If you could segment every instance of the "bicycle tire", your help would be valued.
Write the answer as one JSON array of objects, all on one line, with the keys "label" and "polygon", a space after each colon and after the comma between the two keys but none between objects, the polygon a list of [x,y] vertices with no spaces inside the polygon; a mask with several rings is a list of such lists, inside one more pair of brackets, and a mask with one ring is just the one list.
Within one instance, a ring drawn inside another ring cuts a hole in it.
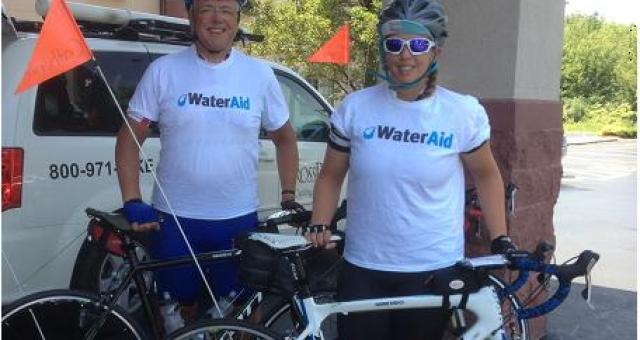
[{"label": "bicycle tire", "polygon": [[[286,337],[288,336],[294,338],[302,331],[301,315],[293,308],[289,300],[282,299],[278,300],[269,300],[265,299],[259,306],[264,313],[260,320],[260,324],[277,333]],[[326,339],[337,338],[337,315],[333,314],[326,318],[322,323],[321,328]],[[334,302],[333,295],[329,294],[315,295],[315,300],[323,303]]]},{"label": "bicycle tire", "polygon": [[259,318],[257,318],[258,322],[265,327],[283,335],[291,335],[295,334],[300,325],[300,323],[289,301],[283,298],[276,296],[268,296],[258,306],[258,311]]},{"label": "bicycle tire", "polygon": [[[83,339],[92,326],[99,322],[103,312],[107,310],[107,306],[101,302],[97,296],[85,292],[62,289],[41,292],[26,296],[10,304],[2,312],[2,338],[19,340],[26,339]],[[104,321],[98,329],[94,339],[142,339],[144,334],[134,320],[119,306],[115,306],[104,316]]]},{"label": "bicycle tire", "polygon": [[[518,297],[513,294],[508,294],[502,298],[501,302],[503,322],[504,326],[503,328],[507,339],[512,340],[529,340],[530,334],[528,320],[524,319],[517,319],[517,310],[524,308]],[[488,275],[491,282],[499,291],[506,287],[505,283],[499,278],[493,275]]]},{"label": "bicycle tire", "polygon": [[[79,290],[101,295],[114,293],[119,285],[120,281],[124,279],[123,275],[130,269],[124,258],[111,254],[101,246],[95,243],[85,239],[78,253],[73,270],[69,288],[73,290]],[[130,314],[134,314],[138,320],[145,320],[144,310],[141,299],[134,282],[132,281],[119,299],[118,305],[122,307]],[[136,252],[140,259],[147,259],[149,256],[143,241],[135,239],[131,241],[137,245]],[[146,272],[142,274],[148,287],[152,287],[153,283],[152,272]]]},{"label": "bicycle tire", "polygon": [[284,339],[283,337],[272,331],[262,326],[245,321],[228,319],[215,320],[201,321],[179,329],[167,336],[166,340],[212,339],[231,339],[254,340],[269,340]]}]

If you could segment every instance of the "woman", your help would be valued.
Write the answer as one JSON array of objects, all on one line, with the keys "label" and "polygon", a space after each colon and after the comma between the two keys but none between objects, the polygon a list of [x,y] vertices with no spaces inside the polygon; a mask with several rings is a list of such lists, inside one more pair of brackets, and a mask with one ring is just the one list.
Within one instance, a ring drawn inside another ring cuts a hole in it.
[{"label": "woman", "polygon": [[[346,231],[345,264],[338,281],[338,300],[346,300],[425,293],[425,282],[436,272],[450,267],[463,258],[464,163],[472,176],[478,191],[492,243],[492,252],[505,252],[514,248],[506,234],[503,182],[490,149],[489,138],[490,128],[485,110],[474,97],[458,94],[436,85],[437,65],[446,35],[446,18],[441,4],[430,0],[394,0],[380,15],[379,27],[381,62],[386,82],[348,95],[331,118],[332,126],[324,163],[315,185],[311,232],[306,235],[317,246],[327,246],[331,232],[325,230],[336,207],[343,181],[349,169],[348,192],[349,207]],[[449,316],[440,310],[411,310],[394,312],[350,314],[339,319],[339,333],[342,339],[440,339]]]}]

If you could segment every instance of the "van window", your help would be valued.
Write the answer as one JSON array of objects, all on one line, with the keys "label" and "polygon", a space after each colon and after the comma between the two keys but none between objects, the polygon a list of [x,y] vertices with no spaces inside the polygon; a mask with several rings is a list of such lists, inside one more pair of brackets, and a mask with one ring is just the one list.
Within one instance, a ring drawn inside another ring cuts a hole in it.
[{"label": "van window", "polygon": [[[67,135],[114,136],[122,124],[122,118],[106,86],[93,64],[88,62],[41,84],[38,88],[33,129],[36,134],[41,135],[62,136]],[[146,53],[119,52],[96,52],[96,58],[111,87],[122,109],[126,112],[129,101],[134,92],[138,82],[149,63],[149,59]]]},{"label": "van window", "polygon": [[328,138],[329,124],[328,125],[329,115],[328,110],[311,91],[308,87],[286,75],[276,71],[276,75],[281,87],[290,111],[290,120],[299,141],[322,142],[326,142]]}]

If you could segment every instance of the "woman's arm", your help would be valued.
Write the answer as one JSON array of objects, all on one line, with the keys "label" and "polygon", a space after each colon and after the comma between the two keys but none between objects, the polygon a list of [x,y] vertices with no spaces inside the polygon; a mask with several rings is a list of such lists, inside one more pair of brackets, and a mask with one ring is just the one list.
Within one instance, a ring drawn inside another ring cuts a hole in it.
[{"label": "woman's arm", "polygon": [[490,143],[486,142],[483,146],[471,153],[463,154],[462,158],[473,179],[477,190],[485,220],[489,233],[490,240],[493,240],[502,235],[507,235],[507,233],[504,198],[505,200],[504,186],[500,172],[491,151]]},{"label": "woman's arm", "polygon": [[[313,210],[311,222],[312,225],[329,225],[336,210],[343,182],[349,166],[349,153],[338,151],[328,145],[325,154],[324,162],[314,185],[313,202]],[[308,233],[307,238],[314,243],[314,246],[325,246],[329,241],[331,234],[328,230],[323,233]]]}]

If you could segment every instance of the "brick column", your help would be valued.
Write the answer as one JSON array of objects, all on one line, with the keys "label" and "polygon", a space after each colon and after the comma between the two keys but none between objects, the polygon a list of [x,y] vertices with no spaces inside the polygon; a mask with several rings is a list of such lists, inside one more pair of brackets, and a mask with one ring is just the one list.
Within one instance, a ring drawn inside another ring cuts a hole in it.
[{"label": "brick column", "polygon": [[[533,250],[540,241],[555,242],[553,227],[553,210],[558,196],[562,169],[560,160],[562,134],[560,92],[559,88],[562,45],[564,2],[548,0],[487,0],[479,1],[457,0],[441,0],[449,18],[450,36],[445,45],[441,63],[440,83],[454,90],[478,96],[488,113],[492,128],[491,139],[492,149],[505,183],[512,182],[518,186],[515,216],[509,218],[509,234],[521,249]],[[467,251],[470,255],[488,253],[488,240],[474,239],[467,240]],[[545,336],[546,318],[530,320],[532,340]],[[521,298],[526,298],[536,285],[535,276],[522,291]],[[547,297],[543,293],[538,302]]]}]

